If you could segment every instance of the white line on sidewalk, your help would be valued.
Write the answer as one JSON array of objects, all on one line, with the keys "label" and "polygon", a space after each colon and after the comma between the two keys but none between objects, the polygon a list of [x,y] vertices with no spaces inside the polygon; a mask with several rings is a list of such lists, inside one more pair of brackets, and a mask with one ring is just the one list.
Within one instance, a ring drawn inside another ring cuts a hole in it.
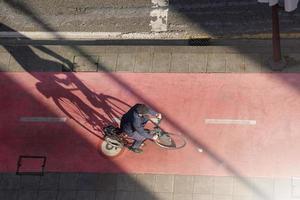
[{"label": "white line on sidewalk", "polygon": [[[28,38],[34,40],[42,39],[47,40],[63,39],[68,40],[83,40],[87,39],[92,40],[90,39],[99,40],[106,40],[129,39],[187,39],[191,37],[191,36],[183,33],[151,32],[128,33],[116,32],[0,32],[0,38]],[[207,38],[207,35],[196,35],[192,37],[203,38]]]},{"label": "white line on sidewalk", "polygon": [[205,119],[205,124],[215,124],[232,125],[256,125],[256,120],[248,120],[232,119]]},{"label": "white line on sidewalk", "polygon": [[20,120],[22,122],[46,122],[50,123],[57,122],[66,122],[67,118],[65,117],[21,117]]}]

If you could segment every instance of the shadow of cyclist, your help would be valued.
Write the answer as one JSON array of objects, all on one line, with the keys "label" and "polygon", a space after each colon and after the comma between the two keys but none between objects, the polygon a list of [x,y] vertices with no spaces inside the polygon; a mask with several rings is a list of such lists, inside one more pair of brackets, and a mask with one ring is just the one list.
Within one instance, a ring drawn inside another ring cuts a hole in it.
[{"label": "shadow of cyclist", "polygon": [[[117,125],[116,119],[120,118],[130,105],[114,97],[103,94],[98,94],[94,92],[79,79],[74,73],[69,70],[72,69],[72,62],[71,62],[60,55],[43,46],[33,46],[37,49],[44,53],[53,57],[56,61],[45,59],[43,58],[33,51],[33,47],[26,45],[19,46],[7,45],[3,45],[4,47],[21,67],[27,72],[37,79],[36,87],[40,93],[44,95],[47,99],[51,98],[58,108],[67,116],[78,124],[82,127],[82,128],[99,137],[103,134],[99,134],[104,126],[108,124]],[[0,31],[7,31],[16,32],[14,30],[0,22]],[[54,72],[48,72],[48,67],[55,70]],[[83,101],[82,95],[86,97],[87,101]],[[62,73],[61,71],[70,71]],[[60,69],[60,73],[56,71]],[[40,73],[46,71],[48,73]]]}]

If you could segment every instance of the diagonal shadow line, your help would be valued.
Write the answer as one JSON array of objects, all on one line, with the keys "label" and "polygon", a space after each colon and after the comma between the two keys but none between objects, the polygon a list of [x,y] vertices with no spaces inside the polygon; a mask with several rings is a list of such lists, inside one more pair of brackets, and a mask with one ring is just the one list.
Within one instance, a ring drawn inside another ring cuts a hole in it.
[{"label": "diagonal shadow line", "polygon": [[[194,137],[192,135],[188,130],[181,126],[173,120],[170,116],[166,116],[166,121],[172,125],[176,129],[197,146],[201,146],[205,151],[215,162],[225,164],[225,168],[231,173],[238,177],[238,179],[259,196],[267,200],[272,199],[262,191],[256,186],[249,181],[242,177],[241,173],[231,165],[218,155],[205,144],[199,141]],[[35,21],[42,26],[43,29],[50,32],[55,32],[55,30],[44,22],[43,20],[38,17],[38,15],[28,8],[24,3],[20,2],[15,2],[7,0],[4,0],[5,3],[14,9],[23,13],[28,17]],[[157,110],[157,108],[154,104],[138,94],[135,90],[123,81],[118,78],[117,76],[112,73],[105,73],[108,77],[116,83],[122,88],[124,88],[129,91],[138,99],[143,102]],[[95,60],[91,57],[82,49],[80,47],[72,45],[68,47],[78,52],[82,56],[86,58],[90,62],[95,64]],[[52,33],[59,39],[65,39],[57,33]],[[101,66],[104,72],[109,72],[105,66]]]}]

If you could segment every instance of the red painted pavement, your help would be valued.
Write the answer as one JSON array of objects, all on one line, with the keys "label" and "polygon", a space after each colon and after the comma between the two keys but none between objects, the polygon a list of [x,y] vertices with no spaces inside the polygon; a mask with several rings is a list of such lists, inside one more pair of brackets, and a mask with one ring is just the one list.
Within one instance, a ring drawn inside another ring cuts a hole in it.
[{"label": "red painted pavement", "polygon": [[[1,90],[0,101],[0,116],[0,172],[15,172],[18,155],[38,155],[47,156],[46,171],[75,172],[117,172],[140,173],[160,173],[204,175],[282,176],[300,176],[300,136],[299,132],[300,128],[300,74],[147,74],[117,73],[113,74],[93,73],[63,73],[59,74],[51,73],[0,73]],[[163,150],[149,141],[144,149],[144,154],[140,155],[127,151],[119,157],[112,159],[108,159],[100,155],[97,150],[101,140],[101,128],[105,125],[111,123],[113,117],[120,117],[131,105],[143,101],[149,103],[165,115],[166,119],[162,126],[169,131],[184,134],[188,141],[186,148],[174,151]],[[214,125],[205,123],[205,119],[233,119],[256,120],[256,125]],[[20,117],[67,117],[67,121],[63,123],[31,122],[21,122]],[[204,149],[199,153],[198,148]]]}]

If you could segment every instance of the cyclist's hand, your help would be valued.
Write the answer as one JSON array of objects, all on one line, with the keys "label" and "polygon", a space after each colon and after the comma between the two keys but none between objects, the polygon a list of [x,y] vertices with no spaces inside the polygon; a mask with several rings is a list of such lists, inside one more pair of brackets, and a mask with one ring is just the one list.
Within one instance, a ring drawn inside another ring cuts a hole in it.
[{"label": "cyclist's hand", "polygon": [[158,135],[154,135],[152,139],[155,140],[159,139],[158,138]]}]

